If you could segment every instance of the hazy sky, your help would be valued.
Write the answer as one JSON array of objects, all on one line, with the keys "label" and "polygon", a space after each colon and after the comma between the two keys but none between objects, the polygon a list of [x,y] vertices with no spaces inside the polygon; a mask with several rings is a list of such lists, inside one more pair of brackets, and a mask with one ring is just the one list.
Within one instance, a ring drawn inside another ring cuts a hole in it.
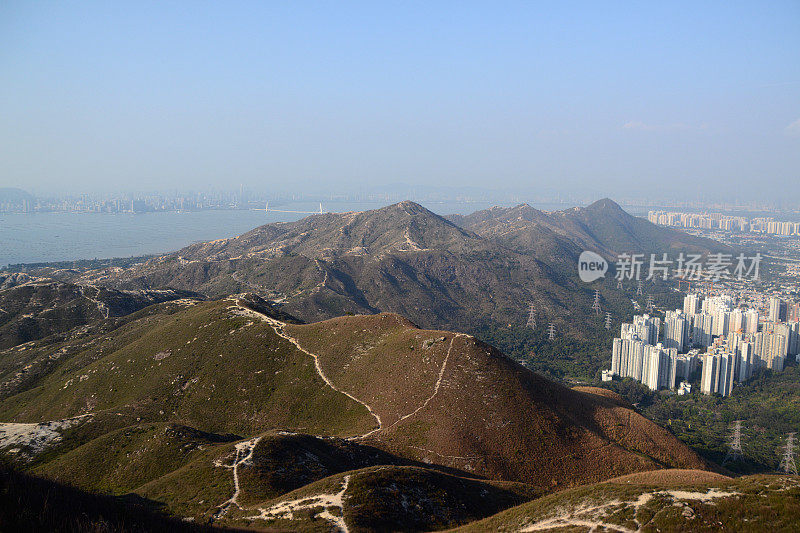
[{"label": "hazy sky", "polygon": [[729,197],[800,198],[800,1],[704,2],[312,2],[56,2],[0,1],[0,186],[78,191],[222,187],[359,190],[390,183],[460,185],[527,190],[591,188],[615,196],[641,192]]}]

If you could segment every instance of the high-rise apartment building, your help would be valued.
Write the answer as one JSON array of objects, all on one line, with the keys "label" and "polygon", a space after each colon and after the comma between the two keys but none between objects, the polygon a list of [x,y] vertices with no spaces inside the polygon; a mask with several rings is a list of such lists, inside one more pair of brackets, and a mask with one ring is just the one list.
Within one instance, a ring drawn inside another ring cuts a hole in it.
[{"label": "high-rise apartment building", "polygon": [[706,353],[703,357],[703,364],[701,380],[701,391],[705,394],[710,394],[717,393],[727,397],[731,392],[733,388],[736,365],[735,357],[731,354],[727,353]]},{"label": "high-rise apartment building", "polygon": [[680,352],[684,351],[688,341],[689,325],[686,317],[680,309],[675,311],[667,311],[664,323],[664,346],[667,348],[673,348]]}]

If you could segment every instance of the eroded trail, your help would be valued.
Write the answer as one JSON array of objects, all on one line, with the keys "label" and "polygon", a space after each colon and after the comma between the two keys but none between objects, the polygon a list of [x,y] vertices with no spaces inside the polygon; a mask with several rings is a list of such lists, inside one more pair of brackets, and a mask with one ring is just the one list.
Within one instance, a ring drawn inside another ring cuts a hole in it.
[{"label": "eroded trail", "polygon": [[442,383],[444,374],[456,339],[460,337],[468,338],[468,335],[457,333],[451,340],[446,356],[439,371],[437,380],[432,393],[429,397],[425,399],[423,403],[413,411],[401,417],[387,428],[388,429],[413,416],[426,407],[434,398],[438,393]]},{"label": "eroded trail", "polygon": [[[695,500],[707,503],[716,498],[723,498],[738,495],[733,492],[723,492],[716,489],[711,489],[706,492],[672,491],[662,491],[646,492],[639,495],[636,500],[630,501],[611,500],[605,503],[596,505],[579,504],[571,509],[562,509],[560,514],[528,524],[520,529],[521,533],[567,528],[586,527],[590,531],[603,530],[621,533],[640,533],[650,522],[641,523],[638,512],[657,496],[669,496],[672,500],[672,505],[681,505],[680,501],[689,500]],[[636,525],[635,529],[610,521],[624,509],[633,516],[629,521]],[[683,513],[691,513],[690,507]]]},{"label": "eroded trail", "polygon": [[[299,499],[282,501],[267,508],[258,508],[259,514],[247,518],[253,520],[257,519],[268,520],[280,519],[293,520],[295,511],[323,507],[323,510],[315,515],[332,523],[339,532],[350,533],[343,517],[344,505],[344,497],[349,485],[350,476],[346,475],[343,479],[342,488],[338,493],[323,493]],[[339,508],[338,516],[331,513],[329,508]]]},{"label": "eroded trail", "polygon": [[[96,305],[101,315],[106,319],[108,319],[110,315],[110,310],[108,306],[103,302],[97,299],[100,294],[100,289],[92,285],[87,286],[79,286],[79,289],[82,296]],[[95,299],[86,294],[86,289],[89,288],[96,290]]]},{"label": "eroded trail", "polygon": [[253,310],[241,304],[236,300],[237,309],[240,313],[257,318],[267,323],[273,328],[277,335],[292,343],[299,350],[308,355],[313,359],[316,371],[322,380],[331,388],[335,391],[346,396],[356,402],[364,406],[376,420],[378,427],[362,435],[351,437],[349,439],[361,439],[381,431],[383,427],[380,416],[365,402],[357,398],[351,394],[337,387],[326,375],[322,367],[318,356],[302,347],[297,339],[286,333],[285,329],[286,323],[273,318]]},{"label": "eroded trail", "polygon": [[241,491],[239,479],[239,466],[252,464],[252,458],[255,447],[261,439],[261,437],[257,437],[249,440],[240,442],[235,445],[235,456],[232,465],[224,465],[221,460],[214,463],[217,467],[231,468],[233,472],[234,488],[233,496],[228,500],[220,505],[219,510],[214,516],[215,519],[224,516],[233,505],[240,509],[243,509],[237,501]]},{"label": "eroded trail", "polygon": [[[436,398],[445,380],[445,376],[452,352],[457,348],[457,339],[470,337],[459,333],[453,335],[430,393],[415,409],[396,420],[389,427],[384,427],[380,416],[370,405],[334,384],[325,373],[318,355],[304,348],[297,339],[286,331],[286,323],[256,311],[242,304],[238,298],[232,300],[236,306],[231,308],[237,314],[262,321],[272,327],[276,334],[289,342],[299,350],[312,358],[317,373],[327,386],[339,393],[364,406],[375,419],[378,426],[367,433],[349,438],[352,440],[362,439],[390,428],[415,415],[424,409]],[[343,477],[341,490],[336,493],[322,493],[297,499],[281,501],[267,508],[257,508],[259,514],[247,518],[253,520],[273,520],[278,519],[293,520],[298,511],[317,508],[323,509],[314,516],[328,520],[339,532],[350,533],[343,517],[345,495],[350,481],[350,475]],[[242,509],[238,502],[239,487],[238,466],[250,463],[257,438],[237,444],[237,454],[233,465],[218,465],[233,468],[235,492],[230,500],[221,505],[217,516],[223,516],[232,505]]]}]

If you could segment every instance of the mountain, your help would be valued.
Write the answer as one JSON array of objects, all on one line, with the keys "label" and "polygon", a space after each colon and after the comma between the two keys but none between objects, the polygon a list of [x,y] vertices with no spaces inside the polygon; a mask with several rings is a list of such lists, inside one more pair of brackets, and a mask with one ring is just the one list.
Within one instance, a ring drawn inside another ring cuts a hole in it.
[{"label": "mountain", "polygon": [[[293,223],[268,224],[234,238],[192,245],[173,254],[157,258],[127,269],[105,269],[89,271],[76,279],[81,284],[98,284],[119,290],[142,290],[165,288],[194,291],[213,297],[249,291],[279,303],[286,312],[310,322],[348,314],[369,314],[381,311],[396,312],[423,326],[473,331],[480,324],[517,322],[534,301],[543,311],[562,317],[576,317],[575,293],[580,290],[579,282],[556,271],[532,255],[519,253],[461,228],[413,202],[404,202],[384,208],[358,213],[316,215]],[[592,303],[587,288],[586,293],[586,310]]]},{"label": "mountain", "polygon": [[598,201],[584,208],[575,208],[558,212],[555,214],[562,227],[575,228],[588,234],[596,243],[617,253],[626,252],[651,253],[675,252],[680,251],[697,253],[720,252],[731,252],[729,247],[711,239],[693,236],[681,231],[656,225],[642,218],[631,216],[612,200],[607,198]]},{"label": "mountain", "polygon": [[[295,222],[267,224],[237,237],[194,244],[177,252],[127,265],[94,265],[83,268],[38,268],[33,274],[83,286],[97,286],[120,291],[179,290],[215,298],[252,291],[303,321],[312,322],[349,314],[397,313],[426,328],[454,330],[476,335],[530,366],[557,377],[593,379],[603,365],[615,325],[629,318],[634,309],[631,300],[640,300],[631,284],[618,290],[611,276],[588,285],[578,279],[576,265],[580,251],[592,248],[612,261],[618,250],[715,250],[721,246],[628,215],[608,199],[587,207],[547,214],[524,205],[513,208],[494,208],[463,217],[444,218],[410,201],[370,211],[314,215]],[[677,306],[676,293],[661,281],[647,286],[647,293],[660,308]],[[606,330],[601,316],[592,307],[596,289],[600,291],[602,312],[612,313],[612,328]],[[531,306],[536,310],[538,328],[525,327]],[[557,338],[550,340],[546,331],[552,322]]]},{"label": "mountain", "polygon": [[382,466],[356,470],[333,476],[273,499],[254,503],[251,509],[235,510],[226,524],[250,528],[267,527],[293,531],[317,528],[321,531],[329,531],[332,524],[338,526],[338,530],[361,531],[429,531],[445,529],[481,519],[538,496],[535,491],[523,484],[472,479],[444,473],[421,467]]},{"label": "mountain", "polygon": [[530,254],[557,268],[573,269],[583,248],[581,243],[589,240],[588,236],[575,232],[567,232],[556,225],[549,215],[526,204],[509,208],[494,207],[490,209],[475,212],[469,215],[450,215],[446,218],[454,223],[485,238],[498,242],[509,248],[526,254]]},{"label": "mountain", "polygon": [[6,187],[0,187],[0,203],[3,203],[15,205],[21,205],[25,201],[34,202],[35,197],[23,189]]},{"label": "mountain", "polygon": [[194,296],[184,291],[158,290],[120,291],[94,285],[78,285],[56,281],[52,279],[32,277],[26,274],[0,272],[0,349],[13,346],[52,335],[65,333],[75,328],[95,321],[123,316],[159,302]]},{"label": "mountain", "polygon": [[[303,325],[253,295],[206,302],[185,299],[158,304],[121,318],[98,334],[52,343],[48,338],[1,351],[0,359],[29,375],[21,381],[12,371],[0,375],[0,451],[18,464],[48,478],[84,489],[119,494],[133,493],[163,505],[174,515],[238,526],[243,520],[265,525],[260,508],[280,523],[296,491],[329,495],[330,505],[302,507],[324,524],[338,523],[333,507],[348,520],[393,520],[398,510],[376,495],[402,492],[411,506],[435,506],[438,512],[409,515],[420,529],[457,526],[558,488],[666,467],[709,469],[709,465],[667,431],[646,420],[613,394],[567,388],[531,372],[470,335],[421,329],[396,314],[349,316]],[[361,511],[346,508],[338,494],[342,486]]]},{"label": "mountain", "polygon": [[[249,291],[280,304],[286,312],[310,322],[348,314],[368,314],[382,311],[396,312],[425,327],[452,329],[476,333],[485,328],[524,323],[531,305],[563,332],[579,338],[596,338],[601,332],[591,310],[594,290],[577,279],[575,264],[582,249],[597,249],[609,257],[627,241],[642,248],[650,237],[654,248],[682,245],[696,250],[705,241],[656,226],[627,214],[609,200],[588,207],[548,215],[525,205],[507,209],[497,208],[447,220],[414,203],[404,202],[376,210],[353,213],[315,215],[296,222],[268,224],[234,238],[195,244],[173,253],[126,268],[103,268],[81,272],[54,272],[47,274],[69,282],[106,286],[118,290],[146,290],[164,288],[191,291],[214,297]],[[607,308],[616,315],[631,307],[628,296],[612,294],[610,287],[601,287]],[[613,240],[606,235],[623,227],[629,241]]]},{"label": "mountain", "polygon": [[655,225],[644,219],[630,215],[612,200],[605,198],[585,207],[578,207],[546,214],[526,204],[508,208],[495,207],[465,216],[452,215],[447,218],[462,227],[479,235],[498,241],[515,250],[530,253],[555,263],[567,261],[572,268],[582,250],[592,250],[612,261],[619,253],[688,253],[731,252],[728,247],[710,239],[696,237],[680,231]]},{"label": "mountain", "polygon": [[321,368],[337,386],[369,405],[381,428],[365,436],[362,441],[382,446],[396,454],[473,473],[492,479],[522,481],[537,486],[584,481],[593,476],[600,480],[626,471],[655,468],[657,464],[703,466],[702,462],[673,437],[617,401],[586,392],[575,391],[541,377],[518,365],[490,346],[468,335],[419,330],[396,315],[381,314],[368,317],[343,317],[309,325],[287,325],[284,331],[317,357]]}]

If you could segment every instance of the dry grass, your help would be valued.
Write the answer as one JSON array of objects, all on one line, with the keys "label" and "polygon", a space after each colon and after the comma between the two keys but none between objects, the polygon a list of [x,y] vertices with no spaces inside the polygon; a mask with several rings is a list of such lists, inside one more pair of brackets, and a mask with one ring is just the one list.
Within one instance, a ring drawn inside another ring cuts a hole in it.
[{"label": "dry grass", "polygon": [[382,417],[383,428],[365,441],[397,455],[448,467],[492,479],[520,481],[549,489],[603,480],[635,472],[668,467],[706,469],[705,462],[668,432],[623,405],[619,398],[592,390],[574,391],[546,379],[514,363],[497,350],[469,336],[418,329],[397,315],[382,315],[343,317],[309,325],[288,326],[287,330],[307,349],[316,353],[327,375],[341,388],[366,403]]},{"label": "dry grass", "polygon": [[692,484],[717,483],[729,482],[733,478],[716,473],[702,470],[690,469],[665,469],[631,474],[610,479],[606,483],[611,483],[641,485],[657,485],[663,487],[668,486],[679,485],[683,486]]}]

